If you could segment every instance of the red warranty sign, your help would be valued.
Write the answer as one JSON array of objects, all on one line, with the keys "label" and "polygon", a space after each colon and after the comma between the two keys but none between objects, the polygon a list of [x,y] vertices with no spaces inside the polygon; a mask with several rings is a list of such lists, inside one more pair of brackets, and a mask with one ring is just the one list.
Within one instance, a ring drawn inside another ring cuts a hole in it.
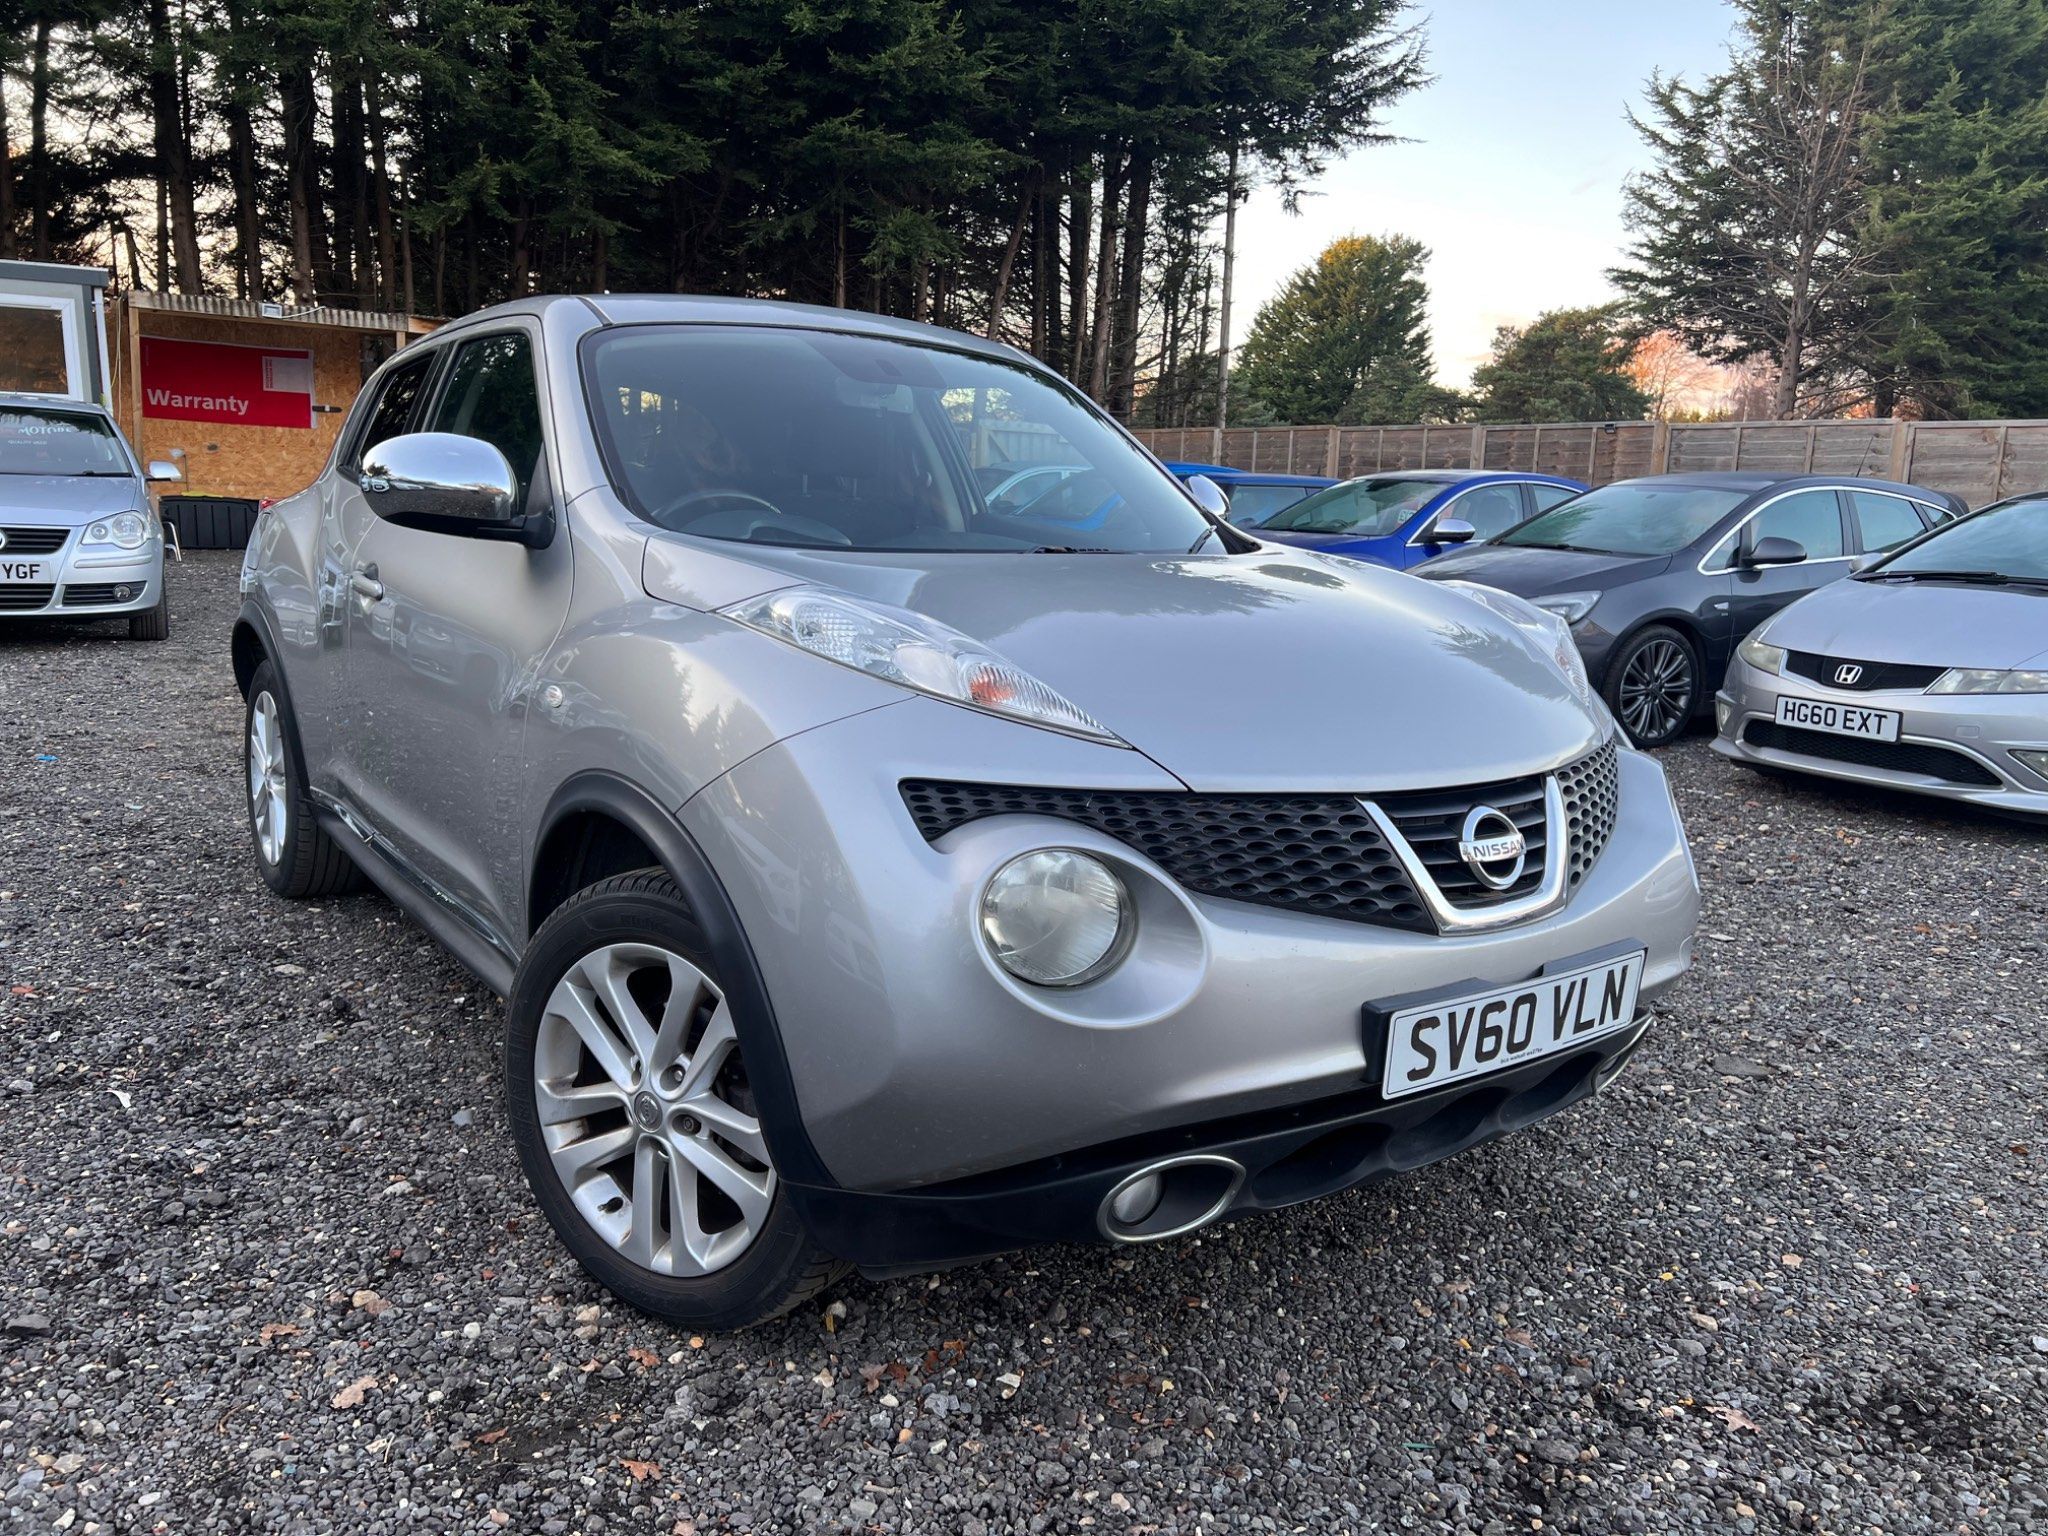
[{"label": "red warranty sign", "polygon": [[141,338],[141,378],[144,417],[305,429],[312,427],[313,364],[311,351],[145,337]]}]

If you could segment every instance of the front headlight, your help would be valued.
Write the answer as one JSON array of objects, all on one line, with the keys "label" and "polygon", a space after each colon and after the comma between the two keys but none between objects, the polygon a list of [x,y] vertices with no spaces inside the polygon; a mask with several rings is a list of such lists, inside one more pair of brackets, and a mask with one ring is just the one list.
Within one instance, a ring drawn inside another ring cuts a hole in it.
[{"label": "front headlight", "polygon": [[1596,591],[1582,591],[1538,596],[1528,600],[1532,605],[1558,615],[1567,626],[1575,625],[1589,614],[1603,594]]},{"label": "front headlight", "polygon": [[795,587],[755,597],[719,610],[723,616],[823,658],[903,686],[1004,717],[1122,747],[1121,740],[1060,694],[967,636],[914,613],[823,588]]},{"label": "front headlight", "polygon": [[[1537,637],[1579,697],[1590,704],[1594,696],[1583,660],[1569,631],[1569,620],[1556,611],[1497,588],[1460,580],[1446,580],[1442,585],[1456,588],[1514,626]],[[1594,598],[1598,594],[1579,594]]]},{"label": "front headlight", "polygon": [[1747,637],[1738,648],[1739,657],[1751,667],[1772,675],[1782,675],[1787,653],[1785,648],[1765,643],[1761,637],[1762,631],[1758,630]]},{"label": "front headlight", "polygon": [[1075,986],[1102,975],[1121,959],[1128,946],[1131,904],[1121,880],[1101,860],[1073,849],[1048,849],[1023,855],[1002,866],[984,891],[979,918],[984,939],[997,962],[1016,978],[1038,986]]},{"label": "front headlight", "polygon": [[1929,686],[1927,692],[1931,694],[1962,695],[2048,694],[2048,671],[2032,670],[1950,669]]},{"label": "front headlight", "polygon": [[81,543],[116,547],[125,550],[140,549],[150,536],[150,521],[138,512],[124,511],[111,518],[94,522],[88,527]]}]

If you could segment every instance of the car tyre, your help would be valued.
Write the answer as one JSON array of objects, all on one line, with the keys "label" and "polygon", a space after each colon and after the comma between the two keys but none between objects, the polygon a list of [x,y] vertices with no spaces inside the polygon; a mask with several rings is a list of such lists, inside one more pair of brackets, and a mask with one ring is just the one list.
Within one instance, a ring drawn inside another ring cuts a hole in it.
[{"label": "car tyre", "polygon": [[577,893],[551,914],[529,944],[508,998],[504,1061],[507,1114],[530,1190],[559,1238],[583,1268],[628,1305],[688,1327],[722,1330],[743,1327],[785,1314],[829,1285],[847,1267],[814,1244],[777,1177],[757,1115],[731,1007],[704,934],[677,885],[659,869],[608,878]]},{"label": "car tyre", "polygon": [[168,639],[170,631],[170,616],[167,587],[161,583],[159,597],[153,608],[132,615],[129,620],[129,639],[137,641],[163,641]]},{"label": "car tyre", "polygon": [[1698,652],[1684,634],[1668,626],[1651,624],[1628,638],[1618,649],[1608,665],[1601,694],[1635,747],[1654,750],[1672,743],[1685,731],[1697,713],[1702,695],[1702,665]]},{"label": "car tyre", "polygon": [[273,892],[289,899],[320,897],[361,889],[365,878],[349,856],[317,822],[309,796],[294,723],[273,663],[264,661],[250,680],[245,708],[245,797],[253,851],[261,877]]}]

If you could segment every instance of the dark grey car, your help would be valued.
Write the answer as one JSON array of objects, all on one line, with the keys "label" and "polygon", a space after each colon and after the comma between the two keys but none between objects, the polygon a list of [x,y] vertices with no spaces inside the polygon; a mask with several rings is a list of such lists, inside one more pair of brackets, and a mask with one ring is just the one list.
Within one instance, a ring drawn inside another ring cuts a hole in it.
[{"label": "dark grey car", "polygon": [[1751,472],[1645,477],[1604,486],[1523,524],[1485,545],[1445,554],[1416,573],[1426,579],[1468,581],[1515,593],[1565,619],[1595,684],[1635,745],[1656,748],[1676,738],[1710,699],[1740,641],[1784,606],[1847,573],[1857,555],[1885,550],[1969,509],[1954,496],[1917,486],[1857,477],[1788,476]]}]

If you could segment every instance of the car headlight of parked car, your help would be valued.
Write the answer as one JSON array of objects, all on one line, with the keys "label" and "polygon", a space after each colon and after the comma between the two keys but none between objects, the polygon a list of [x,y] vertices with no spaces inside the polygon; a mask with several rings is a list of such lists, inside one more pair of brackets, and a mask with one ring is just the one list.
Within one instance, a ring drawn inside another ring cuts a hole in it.
[{"label": "car headlight of parked car", "polygon": [[1059,693],[963,634],[920,615],[823,588],[794,587],[758,596],[719,610],[726,617],[816,655],[900,685],[1008,718],[1120,746],[1120,739]]},{"label": "car headlight of parked car", "polygon": [[1527,600],[1534,606],[1557,615],[1567,626],[1576,625],[1588,615],[1599,600],[1602,594],[1596,591],[1582,591],[1539,596]]},{"label": "car headlight of parked car", "polygon": [[139,550],[150,538],[150,520],[138,511],[124,511],[110,518],[100,520],[88,525],[82,544],[110,546],[126,550]]},{"label": "car headlight of parked car", "polygon": [[[1443,585],[1455,588],[1515,626],[1538,637],[1581,701],[1591,703],[1594,696],[1583,660],[1568,628],[1572,621],[1547,604],[1555,599],[1531,600],[1483,584],[1458,580],[1445,580]],[[1599,594],[1574,594],[1588,599],[1587,608]]]},{"label": "car headlight of parked car", "polygon": [[998,964],[1020,980],[1039,986],[1070,987],[1092,980],[1113,968],[1127,950],[1131,926],[1131,901],[1123,883],[1104,861],[1072,849],[1045,849],[1025,854],[1004,865],[989,882],[981,900],[980,923],[984,939]]},{"label": "car headlight of parked car", "polygon": [[1933,682],[1926,691],[1932,694],[1961,695],[2003,694],[2048,694],[2048,670],[2026,670],[1951,669]]},{"label": "car headlight of parked car", "polygon": [[1765,643],[1761,629],[1749,635],[1738,648],[1738,654],[1745,663],[1756,669],[1772,675],[1782,675],[1787,655],[1785,648]]}]

